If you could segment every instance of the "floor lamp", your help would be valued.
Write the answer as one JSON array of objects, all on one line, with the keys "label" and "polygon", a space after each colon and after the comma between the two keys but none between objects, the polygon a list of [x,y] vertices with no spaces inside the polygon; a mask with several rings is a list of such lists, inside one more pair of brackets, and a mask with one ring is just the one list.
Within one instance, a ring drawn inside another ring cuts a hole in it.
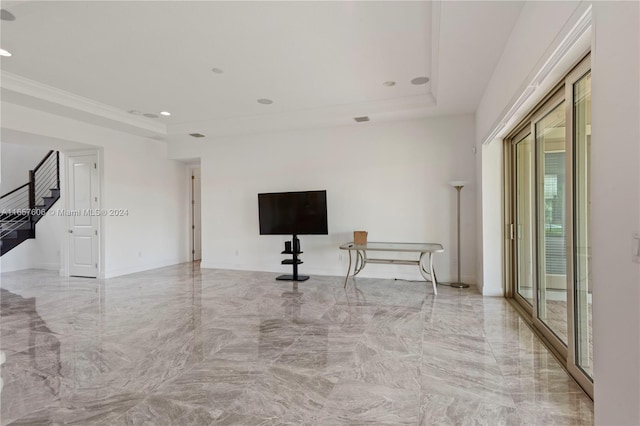
[{"label": "floor lamp", "polygon": [[461,253],[460,234],[460,215],[461,211],[460,207],[460,196],[462,188],[469,182],[463,181],[452,181],[448,184],[455,188],[457,192],[457,281],[450,283],[442,283],[445,285],[456,288],[468,288],[470,285],[462,283],[460,279],[461,262],[460,251]]}]

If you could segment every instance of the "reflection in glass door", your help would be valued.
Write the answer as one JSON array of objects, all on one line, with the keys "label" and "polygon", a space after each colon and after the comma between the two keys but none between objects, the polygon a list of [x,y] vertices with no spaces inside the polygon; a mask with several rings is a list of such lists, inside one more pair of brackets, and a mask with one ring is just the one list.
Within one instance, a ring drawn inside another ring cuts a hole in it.
[{"label": "reflection in glass door", "polygon": [[514,210],[515,221],[514,225],[515,253],[515,269],[516,291],[529,305],[533,307],[533,251],[534,221],[534,195],[533,174],[534,168],[531,137],[530,132],[526,132],[526,136],[518,138],[514,148],[515,152],[515,162],[514,166],[515,174],[515,189],[514,193],[515,201]]},{"label": "reflection in glass door", "polygon": [[538,237],[537,241],[538,273],[537,316],[562,343],[565,347],[568,341],[567,320],[567,290],[566,235],[566,187],[565,102],[561,102],[535,123],[536,148],[538,171],[536,180],[538,198],[537,209]]},{"label": "reflection in glass door", "polygon": [[590,224],[590,155],[591,133],[591,76],[588,72],[573,85],[573,125],[574,143],[573,147],[574,165],[573,175],[574,183],[574,299],[575,355],[575,363],[588,377],[593,378],[592,302],[592,283],[590,271],[590,261],[591,257],[589,236]]}]

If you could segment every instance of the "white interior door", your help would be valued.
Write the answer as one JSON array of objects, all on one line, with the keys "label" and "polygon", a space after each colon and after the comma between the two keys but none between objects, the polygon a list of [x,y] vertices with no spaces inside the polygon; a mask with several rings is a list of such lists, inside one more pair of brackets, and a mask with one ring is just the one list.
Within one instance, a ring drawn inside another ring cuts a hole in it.
[{"label": "white interior door", "polygon": [[68,162],[68,188],[69,208],[72,213],[69,217],[69,272],[71,276],[98,277],[99,245],[98,226],[100,214],[99,209],[99,176],[97,166],[97,155],[70,156]]},{"label": "white interior door", "polygon": [[199,167],[192,170],[192,228],[193,234],[192,238],[193,242],[192,252],[194,261],[201,259],[201,207],[200,203],[201,185],[201,175]]}]

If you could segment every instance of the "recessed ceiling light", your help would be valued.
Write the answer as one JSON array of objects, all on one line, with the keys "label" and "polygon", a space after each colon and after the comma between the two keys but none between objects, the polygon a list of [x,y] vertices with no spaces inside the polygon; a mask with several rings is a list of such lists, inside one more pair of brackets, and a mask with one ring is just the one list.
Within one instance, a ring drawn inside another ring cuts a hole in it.
[{"label": "recessed ceiling light", "polygon": [[362,116],[358,117],[354,117],[354,120],[357,122],[366,122],[370,121],[369,117],[367,116]]},{"label": "recessed ceiling light", "polygon": [[160,115],[167,116],[171,116],[171,113],[167,111],[162,111],[161,110]]},{"label": "recessed ceiling light", "polygon": [[258,103],[266,105],[271,104],[274,102],[270,99],[265,98],[261,98],[257,100]]},{"label": "recessed ceiling light", "polygon": [[8,51],[0,48],[0,56],[9,57],[13,55]]},{"label": "recessed ceiling light", "polygon": [[195,138],[201,138],[205,137],[205,135],[200,133],[190,133],[189,135]]},{"label": "recessed ceiling light", "polygon": [[211,70],[213,73],[220,74],[224,73],[224,71],[222,69],[218,68],[212,68]]},{"label": "recessed ceiling light", "polygon": [[384,86],[391,87],[395,85],[396,83],[393,81],[387,81],[383,83]]},{"label": "recessed ceiling light", "polygon": [[415,85],[419,85],[428,83],[431,80],[427,77],[418,77],[411,80],[411,83]]},{"label": "recessed ceiling light", "polygon": [[4,21],[13,21],[16,19],[14,15],[10,12],[5,9],[1,9],[0,12],[0,19]]},{"label": "recessed ceiling light", "polygon": [[156,114],[148,113],[144,113],[143,116],[149,118],[157,118],[160,117]]}]

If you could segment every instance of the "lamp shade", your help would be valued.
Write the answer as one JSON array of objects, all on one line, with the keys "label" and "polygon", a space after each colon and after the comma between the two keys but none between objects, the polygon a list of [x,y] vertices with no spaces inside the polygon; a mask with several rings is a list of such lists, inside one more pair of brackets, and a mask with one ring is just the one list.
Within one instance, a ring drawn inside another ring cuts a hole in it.
[{"label": "lamp shade", "polygon": [[447,183],[453,187],[463,187],[469,183],[468,181],[451,181]]}]

